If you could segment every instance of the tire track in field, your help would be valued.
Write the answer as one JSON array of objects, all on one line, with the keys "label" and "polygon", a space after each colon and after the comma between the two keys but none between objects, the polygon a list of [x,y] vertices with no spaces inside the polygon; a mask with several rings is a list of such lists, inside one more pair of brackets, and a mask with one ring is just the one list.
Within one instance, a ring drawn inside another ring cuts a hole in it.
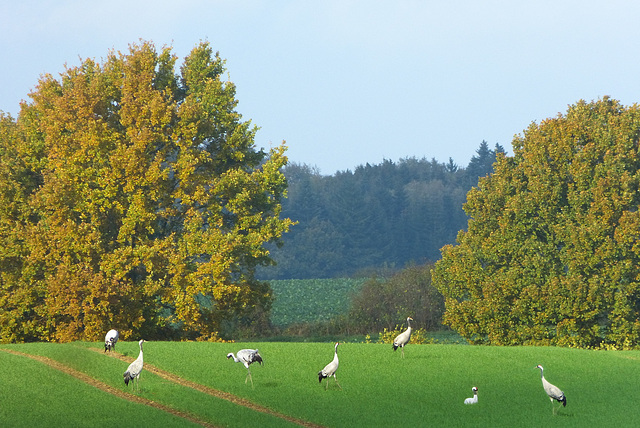
[{"label": "tire track in field", "polygon": [[[229,401],[234,404],[242,406],[258,412],[265,413],[304,427],[313,428],[325,428],[321,425],[280,413],[274,410],[229,393],[184,379],[174,374],[158,368],[145,362],[144,369],[164,379],[182,386],[191,388],[211,396],[221,399]],[[130,364],[135,359],[116,352],[111,352],[106,354]],[[94,348],[86,348],[98,353],[105,354],[102,350]]]},{"label": "tire track in field", "polygon": [[199,419],[192,415],[172,408],[145,398],[126,392],[93,378],[86,374],[76,370],[59,362],[43,356],[28,354],[18,351],[4,348],[0,348],[0,351],[6,352],[15,355],[32,359],[71,376],[89,385],[118,397],[135,403],[149,406],[166,412],[202,426],[216,428],[217,426]]}]

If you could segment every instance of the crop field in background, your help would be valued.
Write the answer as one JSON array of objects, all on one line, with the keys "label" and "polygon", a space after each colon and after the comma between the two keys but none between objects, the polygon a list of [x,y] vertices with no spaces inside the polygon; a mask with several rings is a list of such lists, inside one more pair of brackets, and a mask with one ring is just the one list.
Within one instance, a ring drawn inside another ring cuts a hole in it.
[{"label": "crop field in background", "polygon": [[[338,379],[342,389],[338,389],[332,379],[328,390],[318,382],[317,373],[333,357],[333,345],[329,343],[264,343],[149,342],[145,345],[144,362],[188,381],[227,393],[285,415],[328,427],[415,426],[493,427],[588,426],[637,426],[640,415],[636,391],[640,380],[640,351],[594,351],[548,347],[493,347],[445,345],[411,345],[406,348],[404,360],[386,344],[345,343],[340,345]],[[0,345],[0,426],[195,426],[192,422],[159,409],[132,402],[108,393],[37,361],[1,351],[7,349],[33,355],[42,355],[85,374],[122,393],[133,390],[124,386],[122,375],[129,363],[102,353],[102,344],[78,342],[69,344],[27,344]],[[297,426],[276,416],[218,398],[151,373],[149,368],[142,373],[140,393],[134,395],[182,412],[213,426]],[[246,368],[225,358],[226,354],[246,347],[258,347],[264,359],[264,366],[251,366],[255,388],[245,384]],[[544,365],[546,378],[565,391],[568,405],[553,416],[550,402],[543,390],[536,364]],[[117,351],[132,359],[138,355],[137,342],[118,342]],[[472,386],[479,387],[479,404],[465,407],[463,400],[470,396]]]},{"label": "crop field in background", "polygon": [[271,313],[271,321],[275,326],[282,327],[298,323],[322,321],[327,321],[334,317],[348,312],[352,295],[358,292],[367,279],[361,278],[357,279],[339,278],[335,279],[278,280],[269,281],[274,293],[274,301]]}]

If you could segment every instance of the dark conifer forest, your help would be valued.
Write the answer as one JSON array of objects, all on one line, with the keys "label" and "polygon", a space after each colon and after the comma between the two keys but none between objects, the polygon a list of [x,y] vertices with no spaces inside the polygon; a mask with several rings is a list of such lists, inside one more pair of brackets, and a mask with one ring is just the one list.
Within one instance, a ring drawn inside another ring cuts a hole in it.
[{"label": "dark conifer forest", "polygon": [[259,270],[261,279],[288,279],[327,278],[403,268],[408,265],[432,262],[440,259],[440,248],[446,244],[454,243],[458,232],[467,226],[467,217],[463,209],[467,192],[478,183],[478,178],[491,173],[496,156],[505,151],[498,143],[492,150],[484,140],[466,167],[457,166],[451,159],[446,163],[425,159],[407,158],[394,162],[388,159],[377,165],[360,165],[353,170],[341,171],[330,176],[322,175],[313,167],[303,164],[289,164],[284,171],[288,181],[288,198],[284,200],[282,215],[298,222],[282,240],[283,246],[269,248],[277,265]]}]

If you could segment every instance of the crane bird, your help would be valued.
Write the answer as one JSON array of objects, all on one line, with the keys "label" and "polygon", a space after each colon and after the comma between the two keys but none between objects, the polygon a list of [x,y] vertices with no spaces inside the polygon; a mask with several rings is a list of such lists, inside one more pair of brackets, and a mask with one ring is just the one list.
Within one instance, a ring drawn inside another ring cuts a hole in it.
[{"label": "crane bird", "polygon": [[474,386],[472,389],[472,391],[474,395],[473,397],[467,398],[464,400],[464,404],[474,404],[478,403],[478,396],[477,394],[478,388]]},{"label": "crane bird", "polygon": [[319,381],[321,383],[323,378],[327,378],[326,387],[325,389],[328,389],[329,377],[333,376],[336,383],[340,389],[342,389],[337,380],[336,373],[339,365],[339,361],[337,351],[339,344],[340,343],[336,343],[334,347],[335,351],[333,360],[328,364],[318,373]]},{"label": "crane bird", "polygon": [[554,400],[559,402],[566,407],[566,398],[563,392],[557,387],[546,380],[543,374],[543,368],[540,364],[535,367],[541,370],[541,378],[544,389],[551,401],[553,414],[556,414],[556,409],[554,404]]},{"label": "crane bird", "polygon": [[407,319],[407,330],[400,334],[394,339],[393,344],[393,350],[396,351],[398,347],[401,347],[402,354],[402,358],[404,358],[404,347],[410,340],[412,329],[410,323],[413,319],[409,316]]},{"label": "crane bird", "polygon": [[242,362],[247,369],[247,375],[245,379],[245,384],[247,383],[247,379],[251,380],[251,384],[253,388],[253,383],[251,374],[250,369],[250,365],[255,362],[257,362],[262,365],[263,364],[263,360],[257,349],[242,349],[235,354],[231,353],[227,353],[227,359],[233,358],[234,362]]},{"label": "crane bird", "polygon": [[112,329],[110,330],[109,330],[105,337],[105,353],[107,350],[112,351],[110,350],[115,350],[115,345],[117,342],[119,338],[119,333],[116,329]]},{"label": "crane bird", "polygon": [[123,374],[125,383],[128,387],[129,382],[134,383],[134,380],[137,380],[136,385],[139,392],[139,380],[141,372],[143,368],[143,344],[147,341],[143,340],[140,340],[139,343],[140,350],[139,355],[136,360],[131,363],[128,368]]}]

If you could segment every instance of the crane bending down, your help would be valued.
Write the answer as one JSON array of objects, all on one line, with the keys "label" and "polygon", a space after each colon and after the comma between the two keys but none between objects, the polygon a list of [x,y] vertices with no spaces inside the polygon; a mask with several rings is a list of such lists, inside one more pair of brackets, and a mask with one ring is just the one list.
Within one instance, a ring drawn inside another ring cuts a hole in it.
[{"label": "crane bending down", "polygon": [[477,394],[478,388],[474,386],[472,389],[472,391],[474,394],[474,396],[470,398],[466,398],[464,401],[464,404],[474,404],[478,403],[478,396]]},{"label": "crane bending down", "polygon": [[232,353],[227,353],[227,358],[233,358],[234,362],[242,362],[248,371],[245,380],[245,384],[247,383],[247,379],[251,380],[252,389],[254,387],[250,370],[250,365],[255,362],[257,362],[262,365],[263,364],[263,360],[257,349],[243,349],[238,351],[236,355]]},{"label": "crane bending down", "polygon": [[328,364],[318,373],[319,381],[321,383],[323,378],[327,378],[326,387],[325,389],[328,389],[329,377],[333,376],[336,383],[340,389],[342,389],[337,380],[336,373],[339,365],[339,361],[337,351],[339,344],[340,343],[336,343],[334,347],[335,351],[333,360]]},{"label": "crane bending down", "polygon": [[117,330],[113,329],[109,330],[105,337],[105,353],[107,350],[112,351],[110,350],[115,350],[115,345],[119,338],[119,334]]},{"label": "crane bending down", "polygon": [[407,326],[408,324],[407,330],[400,334],[394,339],[393,344],[393,350],[396,351],[398,347],[401,347],[402,354],[402,358],[404,358],[404,347],[410,340],[412,329],[410,323],[413,319],[409,316],[407,319]]},{"label": "crane bending down", "polygon": [[537,365],[536,368],[539,368],[541,372],[541,378],[544,389],[551,401],[553,414],[556,414],[556,409],[554,404],[554,400],[559,402],[566,407],[566,398],[563,392],[557,387],[546,380],[543,374],[543,368],[541,365]]},{"label": "crane bending down", "polygon": [[135,361],[130,364],[127,370],[123,375],[125,384],[128,386],[129,382],[134,383],[134,379],[139,392],[139,380],[141,372],[143,368],[143,344],[146,340],[140,340],[139,343],[140,351],[139,355]]}]

